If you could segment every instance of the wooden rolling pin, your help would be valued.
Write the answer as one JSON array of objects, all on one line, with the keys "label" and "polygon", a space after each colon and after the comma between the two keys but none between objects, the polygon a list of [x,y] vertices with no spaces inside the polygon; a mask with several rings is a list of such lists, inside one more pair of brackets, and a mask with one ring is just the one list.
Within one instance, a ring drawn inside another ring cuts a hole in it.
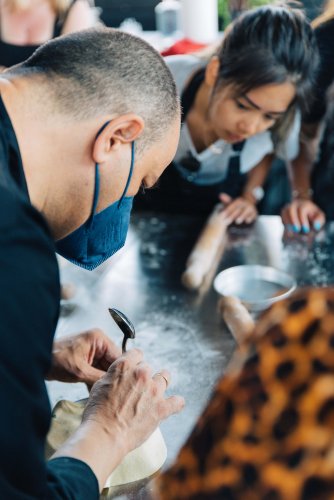
[{"label": "wooden rolling pin", "polygon": [[223,212],[223,205],[219,204],[218,203],[209,217],[196,243],[191,252],[186,264],[186,269],[182,275],[181,280],[184,285],[189,289],[196,290],[200,288],[203,282],[205,277],[209,271],[215,260],[216,255],[223,241],[228,225],[225,220],[225,216]]},{"label": "wooden rolling pin", "polygon": [[251,334],[254,328],[255,324],[250,314],[246,308],[238,298],[231,296],[224,296],[218,300],[218,309],[220,314],[236,341],[239,345]]}]

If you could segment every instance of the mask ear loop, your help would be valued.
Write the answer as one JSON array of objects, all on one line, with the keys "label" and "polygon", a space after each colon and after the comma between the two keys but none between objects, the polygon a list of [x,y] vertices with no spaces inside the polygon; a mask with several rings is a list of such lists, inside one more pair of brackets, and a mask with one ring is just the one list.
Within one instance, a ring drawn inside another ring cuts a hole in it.
[{"label": "mask ear loop", "polygon": [[[88,227],[90,227],[92,223],[96,208],[97,205],[100,186],[100,182],[99,165],[97,162],[95,165],[95,181],[93,201],[92,206],[92,210],[89,218],[87,222]],[[128,177],[125,188],[121,197],[118,203],[117,208],[119,209],[124,198],[127,192],[132,176],[134,167],[135,153],[135,140],[131,144],[131,162],[130,169]],[[98,132],[96,138],[97,138],[104,129],[110,122],[109,120],[108,122],[104,124]]]},{"label": "mask ear loop", "polygon": [[96,207],[97,205],[100,186],[100,185],[99,164],[97,162],[95,165],[95,179],[94,194],[92,208],[91,214],[87,222],[89,228],[91,226],[95,212]]},{"label": "mask ear loop", "polygon": [[[99,164],[97,162],[95,165],[95,180],[94,191],[92,207],[91,213],[87,223],[88,228],[91,226],[95,212],[96,207],[97,205],[100,186]],[[110,120],[104,124],[99,130],[96,135],[96,139],[98,138],[101,133],[107,126],[110,122]]]},{"label": "mask ear loop", "polygon": [[[100,182],[99,165],[97,162],[95,165],[95,183],[92,210],[91,214],[87,222],[89,228],[92,223],[96,208],[97,205],[100,186]],[[117,208],[119,209],[126,194],[131,180],[134,168],[135,152],[135,142],[133,141],[131,145],[131,162],[130,169],[127,181],[122,195],[118,203]],[[102,131],[101,129],[99,133]]]},{"label": "mask ear loop", "polygon": [[131,144],[131,162],[130,169],[128,177],[125,188],[121,197],[118,203],[117,209],[118,208],[119,209],[126,194],[132,177],[134,167],[135,153],[135,142],[134,140]]}]

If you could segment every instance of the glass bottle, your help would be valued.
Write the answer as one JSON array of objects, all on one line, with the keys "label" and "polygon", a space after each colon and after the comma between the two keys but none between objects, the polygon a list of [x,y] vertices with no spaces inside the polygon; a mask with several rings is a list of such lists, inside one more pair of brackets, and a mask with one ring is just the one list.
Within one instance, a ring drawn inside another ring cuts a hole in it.
[{"label": "glass bottle", "polygon": [[180,32],[181,28],[181,6],[179,0],[162,0],[155,8],[155,13],[157,30],[164,36],[167,37],[175,35],[175,33]]}]

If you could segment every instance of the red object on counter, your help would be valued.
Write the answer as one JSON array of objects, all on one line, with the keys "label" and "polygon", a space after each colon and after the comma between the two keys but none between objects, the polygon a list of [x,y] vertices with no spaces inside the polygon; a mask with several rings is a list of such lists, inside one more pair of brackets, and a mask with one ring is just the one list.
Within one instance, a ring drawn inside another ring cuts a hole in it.
[{"label": "red object on counter", "polygon": [[175,43],[170,47],[169,48],[162,51],[160,55],[165,56],[192,53],[201,50],[206,47],[207,47],[207,44],[203,44],[194,42],[189,39],[185,38],[180,40]]}]

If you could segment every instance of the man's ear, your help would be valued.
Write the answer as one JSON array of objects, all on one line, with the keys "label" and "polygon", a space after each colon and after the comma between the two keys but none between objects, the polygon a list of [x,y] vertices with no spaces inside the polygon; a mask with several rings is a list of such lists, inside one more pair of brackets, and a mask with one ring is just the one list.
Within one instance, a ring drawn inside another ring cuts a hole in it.
[{"label": "man's ear", "polygon": [[217,80],[220,66],[219,58],[217,56],[213,56],[207,65],[205,73],[205,82],[209,87],[213,88]]},{"label": "man's ear", "polygon": [[93,159],[95,163],[102,163],[108,160],[111,152],[116,150],[123,144],[131,143],[139,138],[143,131],[145,126],[144,121],[141,117],[135,114],[127,114],[112,119],[108,122],[96,138],[93,147]]}]

